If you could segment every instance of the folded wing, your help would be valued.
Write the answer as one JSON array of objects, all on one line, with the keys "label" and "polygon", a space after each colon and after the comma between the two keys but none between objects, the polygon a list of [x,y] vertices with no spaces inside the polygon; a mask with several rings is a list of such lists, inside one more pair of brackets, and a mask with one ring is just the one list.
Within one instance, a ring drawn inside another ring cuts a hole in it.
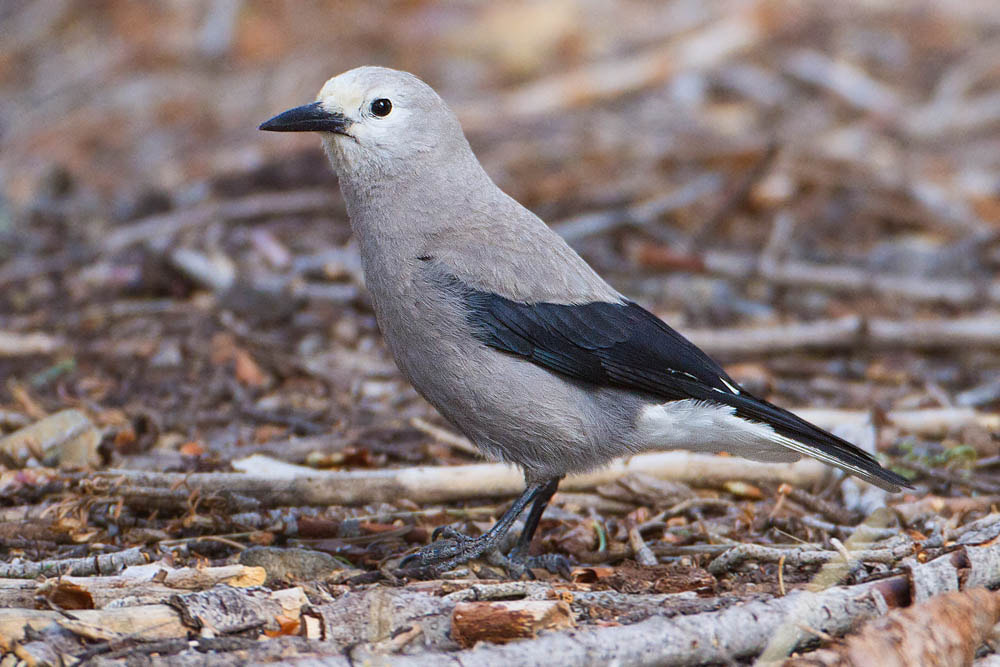
[{"label": "folded wing", "polygon": [[666,401],[693,399],[732,407],[739,418],[769,425],[775,432],[774,444],[823,460],[888,490],[898,491],[898,485],[907,486],[907,479],[882,468],[872,456],[848,442],[772,404],[746,393],[706,354],[650,312],[631,302],[596,302],[577,305],[517,302],[489,293],[457,285],[476,336],[486,345],[524,358],[563,375],[594,384],[635,390]]}]

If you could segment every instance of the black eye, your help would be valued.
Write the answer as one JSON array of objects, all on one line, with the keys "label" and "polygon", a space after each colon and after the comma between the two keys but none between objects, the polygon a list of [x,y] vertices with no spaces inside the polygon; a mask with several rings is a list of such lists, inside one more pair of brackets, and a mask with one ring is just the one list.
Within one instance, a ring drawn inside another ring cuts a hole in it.
[{"label": "black eye", "polygon": [[390,113],[392,109],[392,105],[389,99],[383,98],[375,99],[371,104],[370,109],[375,116],[384,117]]}]

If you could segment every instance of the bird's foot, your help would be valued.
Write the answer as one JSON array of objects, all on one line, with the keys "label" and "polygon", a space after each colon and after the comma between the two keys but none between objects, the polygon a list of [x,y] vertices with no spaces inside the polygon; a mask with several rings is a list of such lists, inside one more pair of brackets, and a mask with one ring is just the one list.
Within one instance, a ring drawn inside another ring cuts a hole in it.
[{"label": "bird's foot", "polygon": [[529,556],[516,548],[505,556],[496,550],[488,554],[489,562],[494,565],[503,568],[512,579],[521,579],[525,578],[534,579],[533,569],[544,569],[552,574],[559,575],[566,579],[571,579],[572,566],[567,558],[559,554],[551,553]]},{"label": "bird's foot", "polygon": [[400,563],[400,569],[425,570],[434,574],[445,572],[494,548],[496,539],[488,533],[476,538],[471,538],[449,526],[441,526],[432,533],[432,543],[405,557]]},{"label": "bird's foot", "polygon": [[400,561],[400,570],[430,577],[438,576],[472,559],[483,556],[489,564],[502,568],[512,579],[534,578],[531,569],[540,568],[569,579],[571,575],[571,565],[564,556],[553,553],[529,556],[523,551],[516,548],[507,555],[502,554],[496,545],[499,540],[488,533],[476,538],[469,537],[449,526],[443,526],[434,531],[431,543]]}]

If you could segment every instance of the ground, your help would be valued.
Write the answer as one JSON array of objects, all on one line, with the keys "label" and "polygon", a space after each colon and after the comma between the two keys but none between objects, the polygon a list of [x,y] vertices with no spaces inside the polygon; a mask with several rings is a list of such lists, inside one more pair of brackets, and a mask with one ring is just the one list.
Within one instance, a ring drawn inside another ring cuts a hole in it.
[{"label": "ground", "polygon": [[[989,662],[988,629],[997,621],[996,598],[971,589],[1000,586],[1000,279],[1000,12],[993,2],[819,5],[771,1],[470,4],[216,1],[157,4],[37,0],[0,7],[0,435],[0,647],[23,660],[187,662],[325,656],[332,664],[382,654],[393,660],[529,661],[560,654],[567,664],[635,663],[655,649],[662,665],[782,658],[796,647],[814,660],[851,660],[852,646],[923,623],[951,630],[912,649]],[[454,524],[471,534],[487,529],[519,489],[516,471],[483,467],[474,449],[403,381],[380,339],[337,184],[314,137],[257,133],[261,120],[311,99],[327,77],[362,63],[410,69],[431,83],[456,110],[483,165],[501,187],[547,220],[612,283],[703,346],[747,388],[852,440],[913,481],[914,489],[888,496],[813,465],[775,466],[683,455],[637,457],[591,477],[566,481],[543,520],[532,549],[570,559],[571,580],[537,570],[535,581],[505,582],[496,566],[480,562],[429,582],[394,575],[399,556],[427,543],[435,526]],[[882,615],[883,630],[858,630],[862,620]]]}]

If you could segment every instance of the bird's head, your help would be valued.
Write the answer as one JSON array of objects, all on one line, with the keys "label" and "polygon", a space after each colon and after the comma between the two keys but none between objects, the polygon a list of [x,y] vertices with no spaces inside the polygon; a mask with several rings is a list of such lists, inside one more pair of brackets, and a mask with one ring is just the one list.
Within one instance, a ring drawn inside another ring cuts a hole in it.
[{"label": "bird's head", "polygon": [[260,125],[259,130],[286,132],[319,132],[330,160],[341,177],[378,175],[385,178],[400,173],[411,173],[430,160],[447,158],[469,150],[457,118],[430,86],[411,74],[386,68],[366,66],[350,70],[328,80],[319,93],[315,102],[287,110]]}]

